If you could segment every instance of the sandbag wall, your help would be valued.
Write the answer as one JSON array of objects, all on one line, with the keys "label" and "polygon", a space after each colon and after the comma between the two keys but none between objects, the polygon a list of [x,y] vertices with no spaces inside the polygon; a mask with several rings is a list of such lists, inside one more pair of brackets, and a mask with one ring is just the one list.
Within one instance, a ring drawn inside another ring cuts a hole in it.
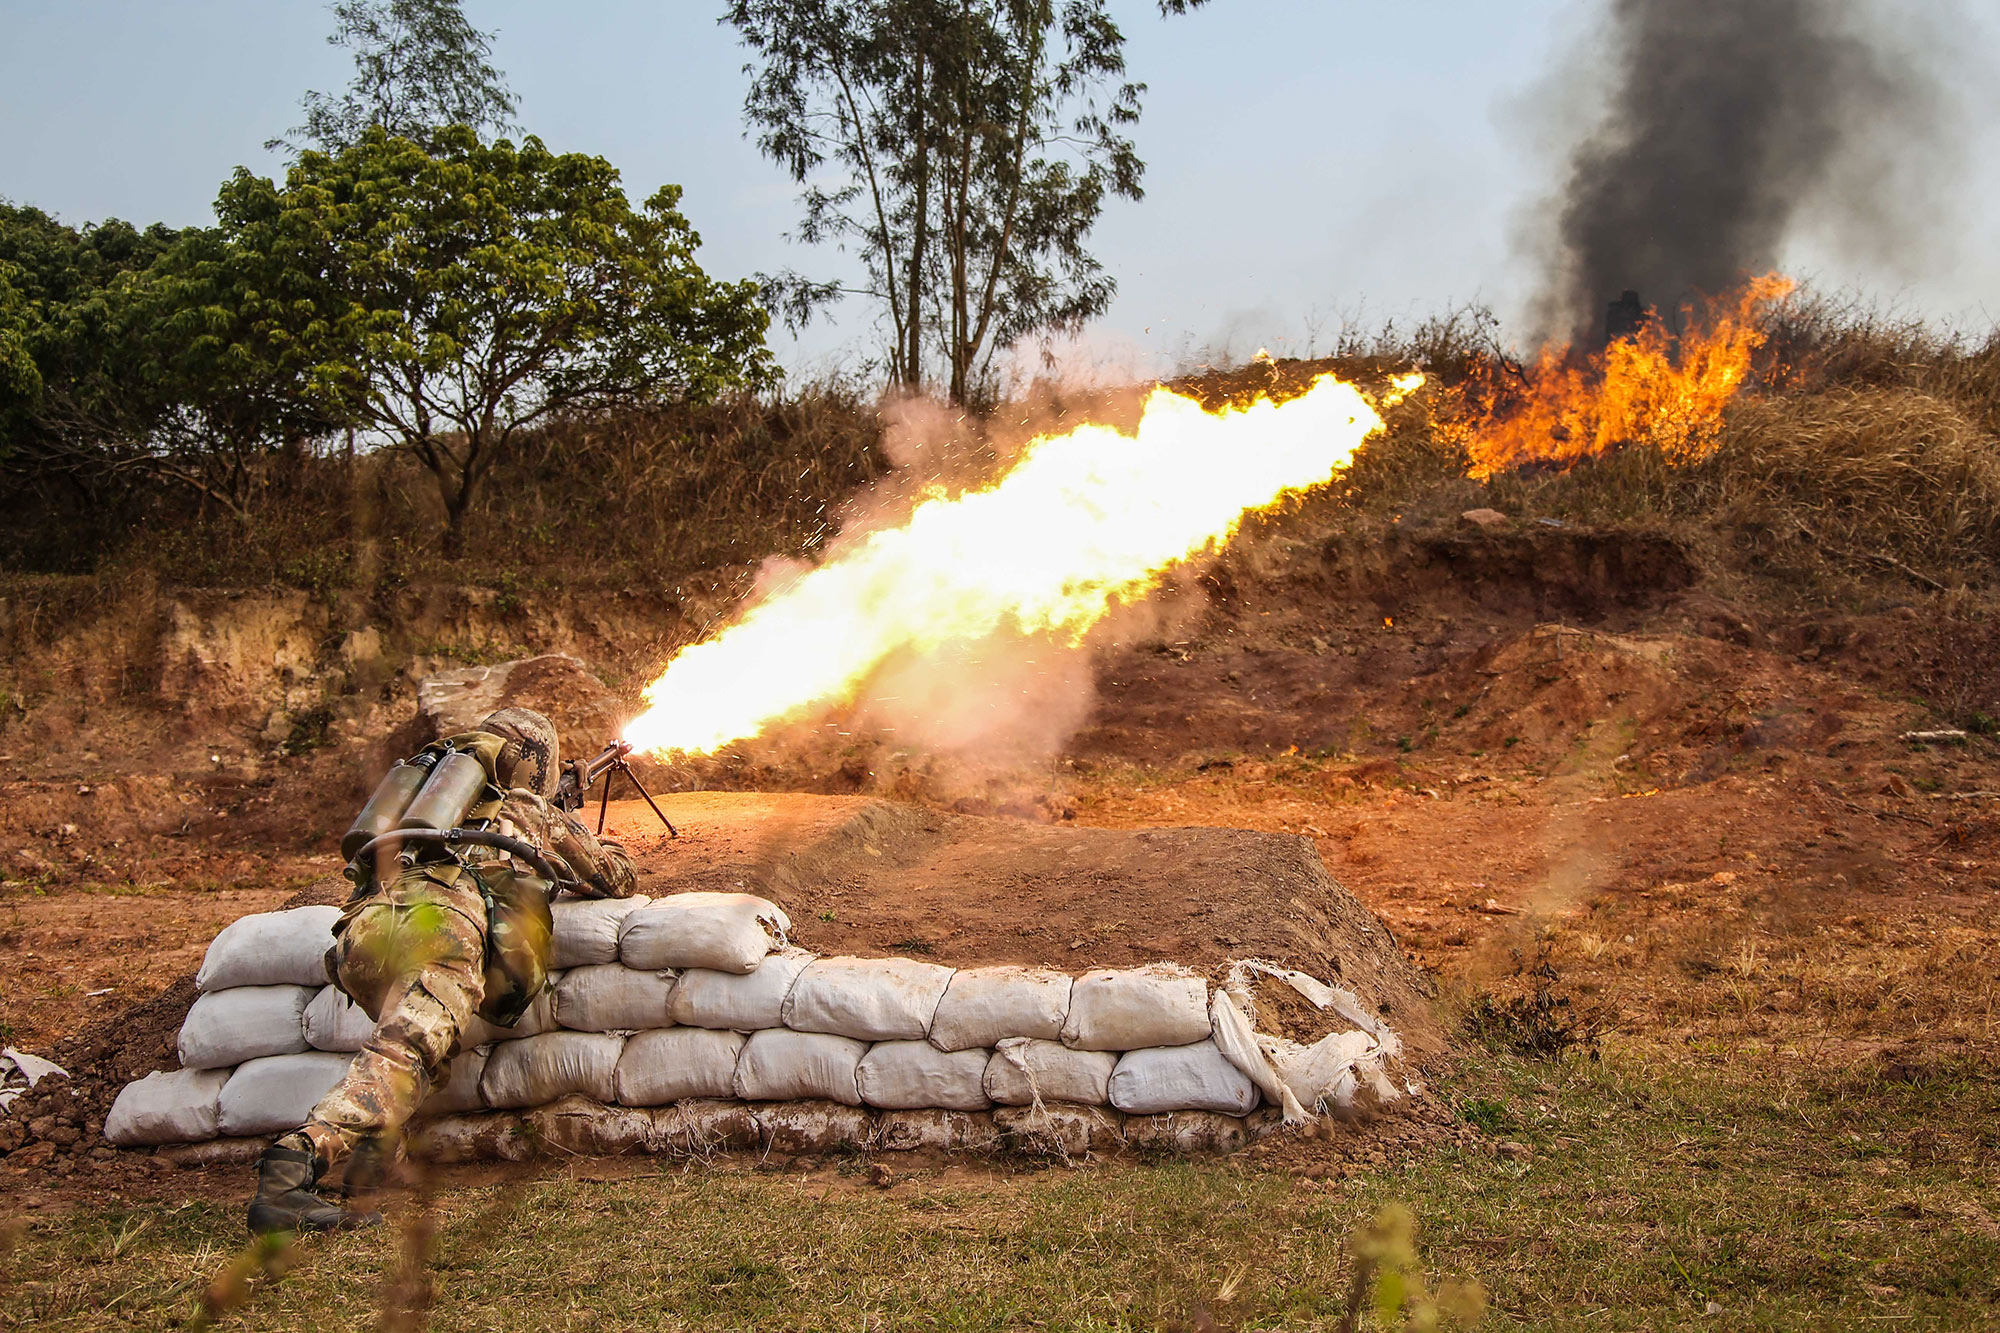
[{"label": "sandbag wall", "polygon": [[[544,1145],[581,1152],[930,1146],[974,1150],[1005,1140],[1075,1153],[1134,1141],[1180,1149],[1231,1148],[1268,1123],[1397,1093],[1383,1070],[1397,1043],[1348,996],[1291,973],[1294,986],[1355,1025],[1306,1047],[1254,1032],[1247,991],[1165,964],[1071,975],[1022,967],[953,968],[906,958],[819,957],[786,943],[790,922],[776,905],[747,894],[691,893],[656,899],[558,901],[551,987],[513,1029],[477,1022],[424,1108],[418,1148],[440,1158],[521,1157]],[[338,909],[309,907],[242,918],[217,935],[196,978],[200,995],[179,1032],[180,1069],[154,1073],[125,1087],[106,1120],[105,1137],[124,1147],[267,1136],[297,1127],[371,1034],[373,1022],[327,980],[323,962]]]}]

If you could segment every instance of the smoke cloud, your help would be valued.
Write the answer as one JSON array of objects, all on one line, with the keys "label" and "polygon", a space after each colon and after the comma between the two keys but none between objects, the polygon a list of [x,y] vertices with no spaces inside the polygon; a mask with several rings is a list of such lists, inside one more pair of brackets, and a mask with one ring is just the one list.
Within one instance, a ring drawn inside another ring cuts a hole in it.
[{"label": "smoke cloud", "polygon": [[1910,49],[1916,28],[1872,23],[1863,0],[1611,0],[1605,63],[1611,90],[1602,118],[1573,149],[1555,213],[1554,252],[1538,313],[1543,334],[1587,344],[1603,339],[1605,304],[1629,288],[1670,318],[1688,300],[1723,293],[1747,276],[1777,268],[1786,239],[1808,223],[1848,250],[1888,249],[1887,239],[1911,240],[1901,225],[1923,190],[1912,190],[1912,172],[1937,179],[1946,99],[1934,61]]}]

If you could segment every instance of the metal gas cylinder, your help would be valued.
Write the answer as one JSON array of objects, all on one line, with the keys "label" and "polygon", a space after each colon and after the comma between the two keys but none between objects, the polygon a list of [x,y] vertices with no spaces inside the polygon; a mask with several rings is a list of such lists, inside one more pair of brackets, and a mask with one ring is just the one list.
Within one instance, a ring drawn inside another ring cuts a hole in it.
[{"label": "metal gas cylinder", "polygon": [[477,757],[469,753],[453,751],[439,761],[396,825],[404,829],[424,828],[446,830],[460,826],[471,808],[477,803],[487,784],[487,770]]},{"label": "metal gas cylinder", "polygon": [[435,756],[426,754],[396,764],[380,782],[340,843],[343,860],[351,861],[363,846],[373,838],[397,827],[428,778],[436,761]]}]

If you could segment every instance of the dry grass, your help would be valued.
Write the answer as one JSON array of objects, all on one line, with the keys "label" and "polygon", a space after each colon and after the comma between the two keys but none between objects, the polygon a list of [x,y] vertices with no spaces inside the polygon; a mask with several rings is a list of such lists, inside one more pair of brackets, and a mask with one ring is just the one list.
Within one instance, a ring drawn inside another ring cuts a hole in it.
[{"label": "dry grass", "polygon": [[1388,416],[1388,433],[1365,446],[1343,486],[1342,508],[1407,521],[1444,520],[1472,506],[1594,524],[1672,524],[1709,549],[1717,562],[1818,597],[1846,594],[1857,580],[1904,588],[1985,587],[2000,577],[2000,333],[1978,343],[1807,294],[1774,311],[1758,380],[1729,408],[1716,450],[1695,463],[1675,462],[1651,445],[1629,445],[1565,469],[1529,466],[1477,483],[1467,480],[1468,442],[1483,427],[1491,383],[1515,373],[1476,318],[1446,320],[1373,353],[1431,370],[1428,387]]},{"label": "dry grass", "polygon": [[[810,551],[837,527],[839,504],[886,468],[880,449],[882,424],[872,401],[850,385],[810,384],[769,402],[740,397],[703,407],[675,406],[560,421],[525,439],[497,462],[468,518],[466,552],[451,570],[460,580],[557,579],[569,584],[667,582],[684,572]],[[194,510],[179,495],[138,490],[79,507],[55,495],[35,497],[0,539],[0,568],[124,578],[143,573],[165,582],[201,586],[289,585],[317,593],[394,586],[438,573],[437,539],[442,513],[433,479],[407,456],[383,451],[348,457],[334,442],[320,452],[275,455],[261,460],[249,521]]]},{"label": "dry grass", "polygon": [[652,572],[690,570],[809,551],[838,529],[840,504],[887,468],[880,450],[881,424],[874,406],[850,386],[824,385],[769,403],[742,397],[700,409],[681,406],[559,423],[534,438],[495,474],[480,522],[491,550],[510,538],[538,562],[586,560],[599,551],[614,564],[640,564]]},{"label": "dry grass", "polygon": [[[1348,335],[1332,357],[1308,362],[1260,363],[1177,383],[1212,401],[1295,391],[1326,370],[1373,384],[1412,364],[1427,370],[1428,387],[1387,413],[1388,432],[1364,447],[1341,483],[1288,508],[1284,526],[1326,529],[1356,516],[1445,521],[1471,506],[1590,523],[1673,524],[1709,548],[1716,562],[1811,599],[1848,595],[1858,580],[1888,587],[1987,586],[2000,568],[2000,334],[1979,343],[1807,293],[1771,313],[1757,383],[1731,407],[1717,450],[1697,463],[1673,465],[1656,449],[1631,445],[1565,470],[1523,468],[1481,483],[1468,480],[1468,443],[1481,428],[1493,384],[1523,372],[1506,358],[1489,312],[1466,306],[1416,325]],[[742,398],[704,408],[671,407],[555,423],[500,461],[471,520],[467,556],[451,571],[459,580],[554,579],[569,583],[668,582],[699,569],[815,551],[857,491],[889,474],[881,405],[854,384],[821,383],[766,403]],[[44,496],[0,540],[0,560],[13,568],[145,570],[169,582],[231,586],[278,583],[324,592],[434,576],[438,507],[430,478],[401,456],[304,454],[266,458],[251,524],[190,515],[172,496],[131,496],[105,510]],[[1139,398],[1128,391],[1052,397],[1043,386],[1033,399],[1001,406],[987,420],[939,426],[992,463],[1022,431],[1088,419],[1128,421]]]},{"label": "dry grass", "polygon": [[[513,1183],[459,1180],[436,1196],[427,1326],[436,1330],[599,1329],[1334,1330],[1345,1316],[1354,1249],[1390,1202],[1409,1208],[1427,1283],[1476,1279],[1489,1295],[1484,1328],[1587,1329],[1968,1328],[2000,1319],[2000,1202],[1991,1173],[1998,1092],[1989,1070],[1933,1071],[1917,1080],[1716,1046],[1670,1060],[1614,1047],[1600,1064],[1493,1060],[1446,1083],[1441,1091],[1486,1137],[1469,1147],[1358,1158],[1343,1169],[1290,1172],[1285,1156],[1008,1174],[892,1162],[894,1187],[869,1189],[865,1159],[793,1170],[740,1164],[579,1169]],[[241,1246],[239,1204],[232,1202],[93,1209],[34,1219],[0,1262],[0,1327],[79,1329],[184,1323]],[[370,1327],[410,1279],[405,1236],[392,1228],[300,1244],[278,1274],[251,1279],[228,1328]]]},{"label": "dry grass", "polygon": [[1918,389],[1839,389],[1812,396],[1748,397],[1733,411],[1716,456],[1676,477],[1675,509],[1711,517],[1740,533],[1756,535],[1767,552],[1786,554],[1805,567],[1829,556],[1844,562],[1893,560],[1943,584],[1969,577],[1983,583],[2000,564],[2000,443],[1953,402]]},{"label": "dry grass", "polygon": [[[1688,1040],[1773,1043],[1796,1051],[1826,1046],[1891,1047],[1907,1042],[1931,1052],[2000,1050],[2000,986],[1993,981],[1998,941],[1993,931],[1929,916],[1892,920],[1854,915],[1796,930],[1762,929],[1724,911],[1705,919],[1638,924],[1599,919],[1554,930],[1552,959],[1564,985],[1619,1002],[1657,1032],[1683,1034]],[[1665,885],[1654,892],[1667,895],[1678,886]]]}]

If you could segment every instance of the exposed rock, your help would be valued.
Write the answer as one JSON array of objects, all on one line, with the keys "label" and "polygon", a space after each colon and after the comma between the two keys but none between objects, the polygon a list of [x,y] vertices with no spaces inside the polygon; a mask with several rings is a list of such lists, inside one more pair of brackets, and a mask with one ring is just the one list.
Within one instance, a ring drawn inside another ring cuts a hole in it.
[{"label": "exposed rock", "polygon": [[360,673],[380,667],[384,654],[382,636],[377,626],[369,625],[348,633],[344,638],[339,649],[340,660],[350,673]]},{"label": "exposed rock", "polygon": [[23,847],[12,848],[9,854],[13,867],[30,877],[55,875],[57,868],[54,863],[30,849]]},{"label": "exposed rock", "polygon": [[1482,530],[1492,530],[1503,529],[1511,525],[1511,521],[1502,513],[1494,509],[1481,507],[1465,511],[1458,517],[1461,525]]},{"label": "exposed rock", "polygon": [[441,672],[423,679],[417,688],[420,719],[432,736],[442,737],[473,729],[490,713],[510,705],[531,708],[548,715],[557,727],[564,755],[593,754],[618,731],[622,721],[616,700],[605,685],[577,659],[565,654],[548,654],[486,666],[476,666]]},{"label": "exposed rock", "polygon": [[316,661],[321,619],[302,592],[265,594],[189,594],[166,603],[160,645],[159,697],[197,719],[238,717],[256,711],[304,709],[318,696]]}]

